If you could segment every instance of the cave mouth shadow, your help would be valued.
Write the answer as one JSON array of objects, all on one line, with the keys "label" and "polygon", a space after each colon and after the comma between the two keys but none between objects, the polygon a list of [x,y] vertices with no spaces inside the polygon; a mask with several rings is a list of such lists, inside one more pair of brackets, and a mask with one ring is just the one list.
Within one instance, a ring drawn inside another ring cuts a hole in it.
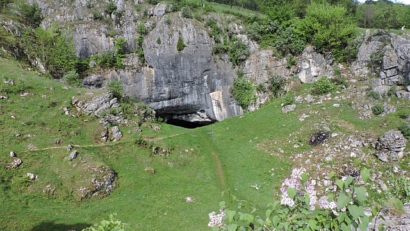
[{"label": "cave mouth shadow", "polygon": [[74,224],[65,224],[57,223],[54,221],[42,221],[41,223],[31,228],[30,231],[80,231],[84,229],[93,225],[93,224],[80,223]]},{"label": "cave mouth shadow", "polygon": [[182,120],[172,119],[168,118],[164,118],[165,122],[172,125],[181,127],[189,129],[194,129],[200,127],[206,126],[212,124],[212,122],[206,123],[198,123],[190,122]]}]

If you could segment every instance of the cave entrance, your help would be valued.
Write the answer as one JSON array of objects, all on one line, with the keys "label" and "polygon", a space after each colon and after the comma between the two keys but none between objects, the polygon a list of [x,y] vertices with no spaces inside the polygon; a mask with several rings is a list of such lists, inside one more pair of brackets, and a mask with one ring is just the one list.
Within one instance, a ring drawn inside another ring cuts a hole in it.
[{"label": "cave entrance", "polygon": [[194,129],[200,127],[206,126],[213,123],[205,123],[207,124],[201,123],[195,123],[182,120],[172,119],[168,119],[170,118],[166,119],[166,123],[169,124],[176,126],[182,127],[190,129]]}]

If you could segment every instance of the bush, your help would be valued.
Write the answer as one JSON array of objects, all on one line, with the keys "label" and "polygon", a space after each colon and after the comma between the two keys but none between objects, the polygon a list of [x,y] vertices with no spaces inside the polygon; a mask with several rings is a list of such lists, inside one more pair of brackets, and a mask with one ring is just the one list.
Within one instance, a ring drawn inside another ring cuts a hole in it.
[{"label": "bush", "polygon": [[37,28],[40,24],[42,19],[41,12],[41,10],[37,3],[35,3],[31,5],[23,2],[20,6],[19,9],[19,11],[23,18],[25,22],[32,26],[33,28]]},{"label": "bush", "polygon": [[157,39],[157,44],[160,45],[161,44],[161,40],[159,36]]},{"label": "bush", "polygon": [[184,42],[183,41],[181,34],[179,34],[179,36],[177,44],[177,51],[179,52],[183,50],[186,46]]},{"label": "bush", "polygon": [[148,0],[148,3],[152,5],[157,5],[158,3],[158,1],[156,0]]},{"label": "bush", "polygon": [[266,88],[263,83],[259,83],[256,88],[256,91],[261,92],[266,92]]},{"label": "bush", "polygon": [[405,138],[408,139],[410,138],[410,128],[408,124],[404,122],[403,122],[399,128],[399,129]]},{"label": "bush", "polygon": [[332,82],[335,84],[342,87],[342,88],[346,88],[350,85],[349,84],[346,80],[346,79],[339,75],[340,76],[336,76],[336,78],[334,78],[333,77]]},{"label": "bush", "polygon": [[170,18],[167,17],[165,21],[165,22],[167,25],[171,25],[172,22]]},{"label": "bush", "polygon": [[254,94],[254,90],[255,90],[251,82],[247,82],[246,79],[242,78],[238,78],[234,80],[233,90],[232,88],[232,90],[234,98],[237,100],[242,109],[247,110],[250,104],[254,99],[255,98]]},{"label": "bush", "polygon": [[273,96],[277,97],[281,95],[284,90],[284,87],[286,83],[286,80],[280,76],[278,75],[273,75],[269,78],[268,83],[269,81],[269,87],[268,87],[270,91],[271,91]]},{"label": "bush", "polygon": [[294,58],[294,56],[290,54],[289,53],[286,57],[287,64],[286,62],[286,64],[288,68],[292,68],[290,67],[297,64],[297,62],[296,58]]},{"label": "bush", "polygon": [[384,111],[384,106],[380,104],[375,105],[372,109],[372,110],[375,115],[379,115],[383,113]]},{"label": "bush", "polygon": [[107,86],[108,86],[109,91],[113,93],[114,97],[118,98],[118,99],[122,98],[123,93],[123,89],[122,82],[120,81],[111,81],[113,82],[109,82]]},{"label": "bush", "polygon": [[313,83],[312,90],[312,94],[317,95],[321,95],[329,93],[335,90],[336,88],[336,86],[332,83],[331,79],[330,79],[325,76],[323,76],[317,81]]},{"label": "bush", "polygon": [[387,93],[387,96],[391,97],[389,96],[394,96],[397,90],[397,86],[396,85],[392,85]]},{"label": "bush", "polygon": [[375,91],[373,91],[373,90],[369,92],[368,95],[369,98],[374,98],[372,99],[379,100],[381,98],[379,93]]},{"label": "bush", "polygon": [[283,102],[284,106],[293,104],[294,102],[295,104],[295,99],[296,97],[294,92],[288,92],[285,96]]},{"label": "bush", "polygon": [[115,12],[117,9],[117,7],[113,1],[110,1],[106,7],[105,11],[107,14],[111,14]]},{"label": "bush", "polygon": [[102,14],[96,9],[95,8],[92,12],[93,20],[102,20],[103,18]]},{"label": "bush", "polygon": [[110,214],[109,219],[110,220],[103,220],[99,223],[101,224],[95,224],[94,226],[81,230],[84,231],[125,231],[124,224],[119,220],[115,218],[117,214],[115,212],[114,214]]},{"label": "bush", "polygon": [[27,88],[27,87],[24,80],[20,79],[13,79],[15,78],[10,79],[7,77],[2,76],[4,77],[2,78],[0,78],[0,91],[1,93],[10,94],[20,94],[24,92]]},{"label": "bush", "polygon": [[75,70],[71,70],[73,71],[70,71],[66,74],[63,77],[63,81],[70,85],[75,86],[80,86],[81,84],[81,80],[78,73],[77,74]]},{"label": "bush", "polygon": [[192,10],[188,7],[183,7],[181,11],[182,13],[182,17],[187,18],[192,18]]}]

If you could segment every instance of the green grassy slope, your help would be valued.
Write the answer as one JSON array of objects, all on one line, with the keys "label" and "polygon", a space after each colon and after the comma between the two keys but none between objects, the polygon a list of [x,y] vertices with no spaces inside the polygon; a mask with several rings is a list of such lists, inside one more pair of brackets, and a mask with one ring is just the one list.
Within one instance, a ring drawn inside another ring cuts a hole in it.
[{"label": "green grassy slope", "polygon": [[[32,72],[21,70],[14,61],[0,59],[0,74],[8,77],[25,79],[30,94],[26,96],[13,95],[7,100],[0,100],[0,199],[2,206],[0,213],[0,230],[79,230],[101,220],[111,213],[117,212],[118,218],[127,224],[127,230],[208,230],[208,213],[218,210],[219,201],[228,199],[220,193],[227,189],[239,199],[247,200],[260,209],[273,199],[284,178],[289,174],[292,164],[287,158],[290,154],[312,149],[307,145],[308,135],[317,130],[314,124],[326,119],[335,131],[353,132],[357,129],[361,131],[370,131],[380,135],[383,131],[399,126],[396,114],[360,121],[358,113],[348,105],[351,100],[330,101],[317,105],[298,105],[296,111],[286,114],[281,113],[281,99],[276,99],[259,110],[211,125],[195,129],[186,129],[165,124],[161,124],[161,131],[154,131],[143,125],[142,137],[157,146],[173,150],[169,156],[150,156],[150,150],[135,145],[136,135],[127,133],[132,127],[120,127],[125,137],[119,142],[100,143],[95,137],[99,126],[98,120],[86,116],[79,118],[66,116],[60,108],[68,105],[72,96],[83,97],[87,90],[74,88],[63,90],[64,84],[40,77]],[[81,171],[73,167],[74,163],[83,166],[90,164],[107,165],[116,171],[117,186],[110,196],[103,199],[92,198],[80,201],[75,196],[77,181],[82,179]],[[5,170],[4,166],[11,162],[9,151],[14,151],[24,163],[16,169]],[[69,162],[66,158],[69,154],[65,147],[72,142],[82,157]],[[279,155],[270,155],[273,150],[261,145],[276,140],[285,151]],[[318,111],[303,122],[298,121],[300,114]],[[29,172],[37,174],[39,179],[31,181],[25,176]],[[42,192],[48,185],[55,189],[55,193]],[[153,167],[157,173],[153,174],[144,171],[145,167]],[[186,203],[184,197],[193,197],[196,202]],[[308,93],[309,85],[303,85],[302,94]],[[305,145],[294,148],[294,139]],[[394,99],[392,103],[406,105],[406,102]],[[30,144],[36,145],[37,150],[28,150]],[[61,139],[63,144],[54,144],[55,139]],[[340,103],[341,107],[332,107],[333,103]],[[96,96],[101,91],[92,91]],[[31,139],[28,134],[36,135]],[[257,185],[259,189],[255,189],[252,185]],[[380,124],[387,124],[380,129]]]}]

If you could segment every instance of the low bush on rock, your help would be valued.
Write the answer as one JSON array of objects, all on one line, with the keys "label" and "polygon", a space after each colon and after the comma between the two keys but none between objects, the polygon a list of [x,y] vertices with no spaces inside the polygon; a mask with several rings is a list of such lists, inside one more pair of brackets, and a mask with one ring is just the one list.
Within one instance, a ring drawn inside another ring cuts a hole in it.
[{"label": "low bush on rock", "polygon": [[323,76],[317,81],[313,83],[312,90],[312,94],[317,95],[321,95],[329,93],[335,90],[336,88],[335,84],[333,84],[332,80],[328,78],[325,76]]}]

